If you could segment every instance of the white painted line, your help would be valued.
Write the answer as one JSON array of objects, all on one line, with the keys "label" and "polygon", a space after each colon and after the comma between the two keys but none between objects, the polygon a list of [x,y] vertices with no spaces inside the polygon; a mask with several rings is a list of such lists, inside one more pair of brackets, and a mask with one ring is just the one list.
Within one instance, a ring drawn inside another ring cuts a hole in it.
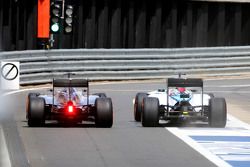
[{"label": "white painted line", "polygon": [[5,139],[2,128],[0,126],[0,145],[1,149],[0,152],[1,150],[0,155],[0,166],[3,167],[11,167],[11,163],[8,150],[7,147]]},{"label": "white painted line", "polygon": [[241,155],[240,159],[238,155],[227,155],[225,156],[221,156],[224,160],[229,161],[236,161],[234,160],[241,161],[250,161],[250,156],[248,155],[243,156],[245,155]]},{"label": "white painted line", "polygon": [[[248,162],[250,158],[249,155],[250,142],[244,141],[236,141],[240,138],[246,138],[250,136],[249,129],[250,131],[250,125],[241,121],[228,113],[227,120],[227,124],[225,128],[199,128],[195,127],[173,128],[165,128],[170,132],[182,140],[205,157],[218,166],[222,167],[226,167],[231,166],[230,160],[239,162],[242,161],[243,163]],[[232,138],[238,138],[237,140],[233,141],[226,139],[221,140],[218,141],[215,139],[212,138],[223,139],[219,137],[227,138],[227,136]],[[201,137],[205,138],[199,140],[192,138],[192,136]]]},{"label": "white painted line", "polygon": [[238,94],[249,94],[250,92],[250,91],[239,91],[231,90],[233,91],[219,90],[210,90],[208,91],[206,90],[203,92],[207,93],[205,92],[212,93],[225,93]]},{"label": "white painted line", "polygon": [[244,122],[240,120],[235,117],[231,116],[233,115],[227,114],[227,118],[231,121],[235,122],[237,125],[246,129],[250,130],[250,125],[249,124]]},{"label": "white painted line", "polygon": [[220,167],[233,167],[215,155],[210,152],[206,149],[197,143],[192,139],[188,136],[182,133],[179,129],[180,128],[165,128],[169,131],[176,136],[182,140],[187,144],[206,158],[212,162],[216,165]]},{"label": "white painted line", "polygon": [[38,87],[36,88],[30,88],[18,90],[9,92],[3,94],[3,96],[5,96],[13,94],[27,91],[36,90],[47,89],[51,87]]},{"label": "white painted line", "polygon": [[245,87],[250,87],[250,84],[243,84],[239,85],[215,85],[203,86],[206,88],[211,87],[215,88],[213,87],[224,88],[231,88],[240,87],[238,88]]}]

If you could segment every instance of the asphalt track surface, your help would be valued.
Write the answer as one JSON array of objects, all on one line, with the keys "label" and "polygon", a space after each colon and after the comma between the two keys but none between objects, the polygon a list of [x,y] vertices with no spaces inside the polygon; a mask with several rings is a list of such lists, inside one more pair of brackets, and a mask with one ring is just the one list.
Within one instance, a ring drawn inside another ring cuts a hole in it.
[{"label": "asphalt track surface", "polygon": [[[112,98],[114,111],[114,123],[112,128],[97,128],[90,124],[73,127],[66,127],[51,123],[45,127],[39,128],[32,128],[28,127],[25,117],[25,103],[28,92],[22,92],[7,96],[2,101],[1,124],[4,133],[12,166],[17,167],[29,166],[36,167],[112,167],[160,167],[164,166],[175,167],[212,167],[216,165],[205,158],[163,127],[151,128],[143,128],[140,123],[135,122],[133,118],[133,105],[132,100],[137,92],[145,92],[160,88],[165,88],[165,82],[151,82],[127,83],[106,84],[96,85],[90,85],[90,90],[92,93],[99,92],[105,92],[108,96]],[[249,121],[249,110],[248,112],[250,97],[250,79],[245,79],[241,80],[229,80],[205,81],[205,92],[214,92],[215,96],[225,97],[227,101],[228,105],[233,106],[228,108],[229,112],[241,117],[241,112],[245,121]],[[45,90],[38,90],[39,93]]]}]

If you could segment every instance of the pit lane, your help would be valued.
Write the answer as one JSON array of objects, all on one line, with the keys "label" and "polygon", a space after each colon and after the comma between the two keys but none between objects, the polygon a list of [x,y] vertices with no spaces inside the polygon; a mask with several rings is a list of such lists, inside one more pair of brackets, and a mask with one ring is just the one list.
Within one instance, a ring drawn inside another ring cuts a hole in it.
[{"label": "pit lane", "polygon": [[[162,127],[154,128],[142,128],[140,123],[133,122],[133,106],[132,101],[136,93],[142,91],[147,91],[165,87],[165,82],[153,82],[148,82],[125,83],[111,84],[91,85],[90,89],[92,93],[99,92],[104,92],[112,98],[114,110],[114,124],[112,129],[98,128],[88,125],[76,127],[66,127],[50,126],[39,128],[28,128],[25,119],[25,98],[28,92],[20,92],[6,97],[5,109],[11,114],[1,122],[4,132],[6,141],[9,151],[12,166],[17,166],[20,162],[26,165],[34,166],[38,167],[43,166],[102,166],[134,166],[138,167],[143,166],[204,166],[217,166],[202,155],[186,144],[174,134]],[[205,82],[205,91],[210,92],[214,92],[216,96],[221,96],[226,98],[228,105],[228,111],[238,117],[243,117],[246,122],[250,120],[248,108],[250,95],[246,92],[250,92],[249,79],[241,80],[211,80]]]}]

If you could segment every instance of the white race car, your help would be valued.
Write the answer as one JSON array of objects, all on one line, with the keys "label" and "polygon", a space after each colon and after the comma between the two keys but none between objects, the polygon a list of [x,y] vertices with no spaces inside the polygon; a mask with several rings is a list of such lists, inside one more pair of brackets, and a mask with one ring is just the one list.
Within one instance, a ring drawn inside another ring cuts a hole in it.
[{"label": "white race car", "polygon": [[158,126],[160,120],[172,121],[187,120],[198,120],[207,121],[211,127],[225,127],[227,115],[226,102],[224,98],[218,98],[211,94],[203,94],[203,79],[193,79],[173,78],[169,78],[167,81],[167,89],[160,89],[146,93],[137,93],[134,102],[134,117],[136,121],[141,121],[143,126],[147,127],[151,127]]}]

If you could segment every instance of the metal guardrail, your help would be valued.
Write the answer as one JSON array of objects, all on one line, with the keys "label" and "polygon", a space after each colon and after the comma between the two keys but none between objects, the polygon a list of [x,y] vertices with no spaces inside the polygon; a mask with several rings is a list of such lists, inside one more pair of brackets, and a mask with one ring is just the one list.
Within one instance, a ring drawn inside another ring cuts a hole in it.
[{"label": "metal guardrail", "polygon": [[52,78],[57,78],[66,77],[65,73],[72,72],[76,74],[72,77],[81,77],[88,78],[92,80],[115,80],[138,79],[149,79],[164,78],[175,75],[181,72],[191,75],[204,75],[208,76],[225,75],[238,75],[250,72],[250,46],[242,46],[240,47],[221,47],[199,48],[164,49],[94,49],[54,50],[38,50],[26,51],[4,52],[0,52],[0,59],[3,61],[19,61],[20,63],[21,84],[31,84],[46,83],[50,82]]}]

